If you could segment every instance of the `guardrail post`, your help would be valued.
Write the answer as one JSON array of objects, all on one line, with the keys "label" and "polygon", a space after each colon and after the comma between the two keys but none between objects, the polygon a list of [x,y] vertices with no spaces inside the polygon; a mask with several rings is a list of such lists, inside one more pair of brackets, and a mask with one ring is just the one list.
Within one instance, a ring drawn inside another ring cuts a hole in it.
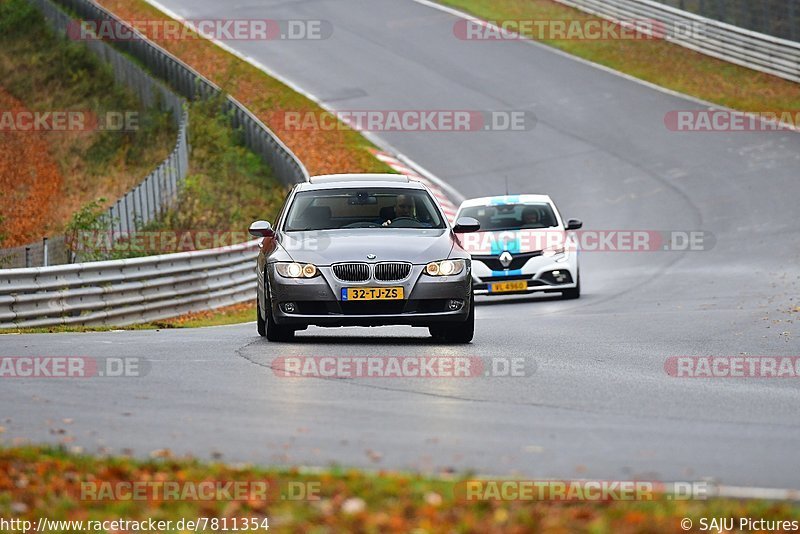
[{"label": "guardrail post", "polygon": [[152,196],[152,219],[155,219],[158,213],[159,205],[156,196],[158,170],[149,178],[151,192]]},{"label": "guardrail post", "polygon": [[157,207],[157,215],[163,213],[164,206],[162,193],[164,172],[165,168],[163,163],[157,170],[155,177],[155,181],[156,187],[154,192],[154,196],[157,192],[157,199],[155,200]]},{"label": "guardrail post", "polygon": [[143,195],[145,199],[146,203],[145,217],[144,222],[145,224],[149,223],[151,219],[152,209],[152,202],[150,193],[151,181],[151,177],[149,177],[142,183],[143,189]]},{"label": "guardrail post", "polygon": [[127,192],[123,198],[125,208],[126,230],[128,234],[132,233],[130,218],[130,209],[128,203],[128,198],[129,194]]},{"label": "guardrail post", "polygon": [[140,213],[140,217],[142,225],[144,225],[146,221],[146,209],[143,197],[142,190],[142,184],[139,184],[136,189],[138,194],[139,200]]},{"label": "guardrail post", "polygon": [[49,263],[48,244],[48,238],[44,236],[43,241],[43,267],[48,267]]},{"label": "guardrail post", "polygon": [[25,264],[26,268],[30,268],[31,266],[31,247],[26,245],[25,250]]},{"label": "guardrail post", "polygon": [[117,225],[119,230],[119,235],[123,235],[122,218],[123,220],[121,209],[121,201],[118,199],[116,202],[116,207],[118,223]]}]

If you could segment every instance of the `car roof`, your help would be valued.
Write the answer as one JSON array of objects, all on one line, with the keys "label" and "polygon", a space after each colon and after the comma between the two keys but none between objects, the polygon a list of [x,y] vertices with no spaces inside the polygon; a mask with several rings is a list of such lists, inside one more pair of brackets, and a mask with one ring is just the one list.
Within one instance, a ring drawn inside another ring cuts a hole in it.
[{"label": "car roof", "polygon": [[377,187],[382,187],[416,189],[425,189],[424,185],[419,182],[410,180],[407,176],[398,174],[335,174],[331,175],[323,175],[313,177],[307,182],[298,185],[298,191],[324,190],[342,188]]},{"label": "car roof", "polygon": [[521,194],[519,195],[505,195],[485,197],[464,200],[459,208],[482,206],[504,205],[513,204],[554,203],[548,195],[532,194]]}]

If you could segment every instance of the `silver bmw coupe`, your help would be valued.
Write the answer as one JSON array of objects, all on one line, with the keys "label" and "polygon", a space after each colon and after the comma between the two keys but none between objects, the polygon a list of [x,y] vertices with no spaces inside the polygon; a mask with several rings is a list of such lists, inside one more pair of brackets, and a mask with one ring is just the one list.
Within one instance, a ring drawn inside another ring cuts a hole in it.
[{"label": "silver bmw coupe", "polygon": [[295,186],[289,194],[274,226],[265,221],[257,221],[250,226],[251,235],[262,238],[257,264],[257,325],[259,334],[271,341],[291,341],[296,331],[309,327],[407,325],[429,328],[431,335],[444,342],[470,343],[474,332],[474,310],[470,255],[459,244],[456,234],[479,231],[478,220],[466,217],[451,225],[431,193],[424,185],[400,175],[378,174],[322,175]]}]

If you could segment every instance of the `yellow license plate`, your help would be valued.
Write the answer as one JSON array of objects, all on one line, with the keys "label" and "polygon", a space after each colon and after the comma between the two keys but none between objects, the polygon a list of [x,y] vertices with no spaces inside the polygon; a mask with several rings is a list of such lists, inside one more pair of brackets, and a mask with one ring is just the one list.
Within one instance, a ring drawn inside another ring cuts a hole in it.
[{"label": "yellow license plate", "polygon": [[342,301],[375,300],[402,300],[404,297],[404,292],[402,287],[385,287],[381,288],[342,288]]},{"label": "yellow license plate", "polygon": [[520,281],[516,281],[498,282],[490,284],[489,289],[489,293],[497,293],[510,292],[523,291],[527,289],[527,281],[521,280]]}]

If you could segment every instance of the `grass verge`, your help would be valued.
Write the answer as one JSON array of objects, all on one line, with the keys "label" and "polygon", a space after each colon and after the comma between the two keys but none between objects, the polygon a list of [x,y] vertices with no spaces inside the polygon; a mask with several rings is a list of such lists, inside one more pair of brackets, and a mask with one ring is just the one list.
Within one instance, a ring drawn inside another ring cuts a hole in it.
[{"label": "grass verge", "polygon": [[[434,477],[388,472],[371,473],[335,468],[324,471],[236,466],[172,458],[168,451],[153,451],[151,460],[138,460],[127,457],[96,457],[68,452],[64,447],[18,447],[0,449],[0,517],[37,521],[42,517],[52,520],[92,521],[131,520],[177,521],[204,518],[227,519],[229,529],[235,519],[267,520],[271,529],[283,532],[583,532],[598,533],[679,532],[681,519],[688,518],[696,525],[704,518],[743,518],[798,521],[800,508],[790,503],[714,499],[678,501],[657,494],[653,501],[631,501],[581,502],[466,500],[457,490],[469,477]],[[177,482],[181,495],[198,483],[239,482],[246,488],[269,488],[260,496],[235,500],[222,494],[214,500],[163,499],[113,500],[108,490],[146,481],[153,483]],[[50,526],[49,532],[78,531]],[[165,532],[178,532],[174,526]],[[304,498],[292,498],[304,492]]]},{"label": "grass verge", "polygon": [[153,330],[210,327],[252,322],[256,320],[255,304],[250,302],[215,309],[185,314],[178,317],[123,327],[113,326],[59,326],[30,328],[0,329],[0,335],[25,334],[64,333],[85,332],[105,332],[123,330]]},{"label": "grass verge", "polygon": [[[252,222],[259,219],[275,220],[288,189],[274,178],[272,171],[262,159],[243,145],[242,132],[234,130],[223,110],[224,95],[212,99],[195,101],[189,107],[190,172],[178,193],[178,202],[158,219],[139,229],[139,233],[152,235],[162,233],[164,237],[175,237],[175,242],[179,243],[179,236],[200,232],[208,232],[225,239],[224,243],[231,244],[247,238],[247,229]],[[102,246],[95,249],[93,239],[83,240],[78,236],[85,231],[102,233],[106,227],[105,214],[97,202],[76,213],[68,229],[74,240],[80,261],[96,261],[138,257],[184,251],[180,246],[168,250],[154,249],[143,239],[120,239],[112,244],[101,241]],[[189,248],[214,247],[215,240],[192,241]]]},{"label": "grass verge", "polygon": [[[546,39],[539,41],[574,55],[667,88],[700,98],[707,101],[743,111],[800,111],[800,85],[780,78],[726,62],[662,40],[586,40]],[[522,20],[553,21],[576,20],[600,20],[599,18],[550,0],[439,0],[442,4],[466,11],[487,21]],[[468,43],[473,47],[481,43]]]},{"label": "grass verge", "polygon": [[223,113],[224,97],[193,102],[190,107],[190,142],[192,149],[190,164],[191,171],[179,195],[178,204],[148,230],[168,229],[178,231],[187,231],[200,229],[245,232],[251,223],[259,218],[274,221],[282,205],[288,189],[275,179],[271,170],[258,155],[244,147],[240,132],[233,130],[228,117]]}]

